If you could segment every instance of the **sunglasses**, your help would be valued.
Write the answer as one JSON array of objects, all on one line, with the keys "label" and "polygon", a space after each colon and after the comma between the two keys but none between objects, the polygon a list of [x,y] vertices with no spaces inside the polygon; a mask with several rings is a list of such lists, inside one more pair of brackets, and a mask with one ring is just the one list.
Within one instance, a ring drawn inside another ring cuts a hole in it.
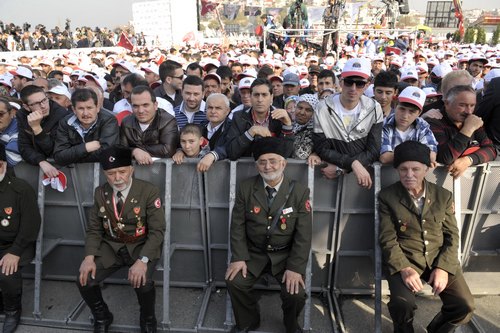
[{"label": "sunglasses", "polygon": [[349,79],[343,79],[343,82],[345,86],[349,87],[355,84],[357,88],[362,88],[366,86],[367,82],[365,81],[361,81]]}]

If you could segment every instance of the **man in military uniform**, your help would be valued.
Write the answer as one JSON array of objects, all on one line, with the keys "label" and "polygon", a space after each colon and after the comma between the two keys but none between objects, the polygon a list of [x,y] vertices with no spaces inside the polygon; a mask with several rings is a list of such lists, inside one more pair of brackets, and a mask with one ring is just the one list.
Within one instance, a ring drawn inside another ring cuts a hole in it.
[{"label": "man in military uniform", "polygon": [[422,280],[426,281],[432,288],[434,294],[439,296],[443,303],[441,310],[427,327],[427,332],[435,333],[453,332],[458,325],[465,324],[471,319],[474,308],[473,298],[463,276],[458,259],[459,234],[454,214],[453,196],[450,192],[424,179],[430,165],[430,149],[424,144],[414,141],[407,141],[394,148],[394,166],[399,173],[400,181],[380,191],[379,197],[380,207],[380,242],[391,295],[388,306],[394,327],[394,332],[400,333],[414,332],[413,325],[414,312],[416,308],[415,293],[423,290]]},{"label": "man in military uniform", "polygon": [[225,276],[236,320],[235,332],[246,332],[256,329],[260,324],[259,307],[252,293],[253,284],[265,273],[269,273],[275,277],[281,285],[281,294],[284,324],[288,333],[301,332],[297,319],[305,303],[304,278],[312,238],[311,206],[309,200],[309,189],[283,175],[287,163],[284,156],[290,156],[294,144],[285,138],[266,137],[261,139],[254,145],[253,152],[259,174],[241,183],[236,196],[236,200],[232,215],[230,233],[232,257]]},{"label": "man in military uniform", "polygon": [[165,230],[165,218],[158,189],[151,184],[141,180],[132,178],[133,171],[130,149],[123,147],[114,146],[103,151],[100,156],[100,162],[108,183],[96,188],[93,207],[90,213],[85,245],[85,258],[80,267],[80,274],[77,283],[81,294],[94,316],[94,332],[106,332],[114,317],[103,300],[99,283],[123,266],[130,266],[128,278],[137,295],[140,306],[140,318],[141,332],[156,332],[155,301],[155,290],[152,278],[156,264],[161,255],[162,244]]},{"label": "man in military uniform", "polygon": [[22,276],[20,271],[22,267],[30,263],[35,253],[35,244],[40,226],[41,219],[34,190],[23,180],[14,177],[7,170],[7,161],[4,144],[0,144],[0,269],[0,287],[1,291],[0,298],[3,296],[3,303],[0,299],[0,306],[4,309],[5,315],[3,333],[10,333],[15,331],[21,316]]}]

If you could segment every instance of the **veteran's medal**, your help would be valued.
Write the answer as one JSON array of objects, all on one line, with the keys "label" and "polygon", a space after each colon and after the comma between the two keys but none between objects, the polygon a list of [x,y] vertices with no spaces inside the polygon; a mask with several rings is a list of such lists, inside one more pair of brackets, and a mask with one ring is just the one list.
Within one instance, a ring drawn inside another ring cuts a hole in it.
[{"label": "veteran's medal", "polygon": [[5,227],[9,226],[10,223],[8,219],[3,219],[0,223],[3,227]]}]

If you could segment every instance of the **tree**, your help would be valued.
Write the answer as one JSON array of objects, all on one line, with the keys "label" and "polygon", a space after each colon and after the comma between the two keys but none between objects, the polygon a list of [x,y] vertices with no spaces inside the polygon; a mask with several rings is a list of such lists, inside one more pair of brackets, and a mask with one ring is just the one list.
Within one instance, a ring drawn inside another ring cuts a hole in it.
[{"label": "tree", "polygon": [[464,37],[464,43],[475,43],[475,28],[471,27],[468,27],[465,32]]},{"label": "tree", "polygon": [[478,44],[486,44],[486,33],[484,29],[485,28],[479,27],[477,29],[477,35],[475,43]]},{"label": "tree", "polygon": [[500,43],[500,24],[498,25],[497,25],[496,29],[493,33],[493,35],[491,41],[491,46],[495,46]]}]

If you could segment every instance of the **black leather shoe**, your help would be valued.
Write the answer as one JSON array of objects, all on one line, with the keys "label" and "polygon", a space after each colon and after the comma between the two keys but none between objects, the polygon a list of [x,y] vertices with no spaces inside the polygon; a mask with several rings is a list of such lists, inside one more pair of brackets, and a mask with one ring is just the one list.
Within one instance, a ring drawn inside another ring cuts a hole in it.
[{"label": "black leather shoe", "polygon": [[141,329],[141,333],[156,333],[157,331],[157,322],[155,317],[153,316],[148,318],[147,318],[144,320],[141,319],[140,324]]},{"label": "black leather shoe", "polygon": [[3,333],[14,333],[20,321],[21,314],[21,310],[16,310],[14,311],[5,311],[5,318],[3,328]]},{"label": "black leather shoe", "polygon": [[109,327],[113,321],[113,317],[112,313],[108,311],[105,317],[99,318],[101,319],[95,319],[94,317],[94,333],[107,333],[109,328]]}]

